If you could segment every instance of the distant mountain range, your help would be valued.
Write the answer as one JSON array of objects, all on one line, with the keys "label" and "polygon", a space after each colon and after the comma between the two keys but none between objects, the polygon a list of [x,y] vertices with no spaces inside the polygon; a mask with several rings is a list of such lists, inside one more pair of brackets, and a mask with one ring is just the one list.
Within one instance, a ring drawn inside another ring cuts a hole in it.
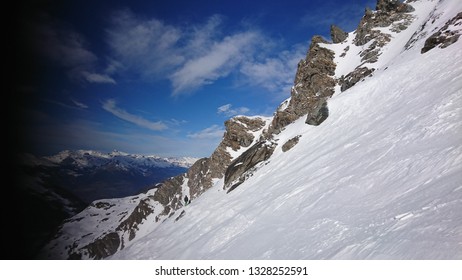
[{"label": "distant mountain range", "polygon": [[136,194],[168,178],[185,172],[197,159],[193,158],[164,158],[156,156],[150,156],[131,154],[118,151],[107,153],[89,150],[82,150],[72,151],[66,150],[52,156],[38,157],[29,154],[23,156],[24,167],[32,177],[39,178],[46,185],[52,185],[59,186],[73,194],[87,204],[97,199],[122,197]]},{"label": "distant mountain range", "polygon": [[65,150],[55,155],[43,157],[39,157],[29,154],[20,155],[20,181],[19,185],[23,199],[22,211],[27,220],[23,222],[22,233],[25,241],[21,250],[27,258],[33,258],[38,250],[48,239],[52,237],[61,223],[66,219],[79,213],[93,201],[98,199],[122,197],[138,194],[173,176],[186,172],[197,159],[188,157],[180,158],[164,158],[156,156],[150,156],[129,154],[118,151],[107,153],[89,150],[81,150],[73,151]]}]

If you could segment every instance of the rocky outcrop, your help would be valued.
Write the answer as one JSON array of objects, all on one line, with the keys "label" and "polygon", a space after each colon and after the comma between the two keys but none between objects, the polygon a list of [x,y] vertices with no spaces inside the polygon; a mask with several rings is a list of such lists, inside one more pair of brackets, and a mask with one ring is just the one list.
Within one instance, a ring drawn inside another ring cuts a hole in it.
[{"label": "rocky outcrop", "polygon": [[277,134],[286,126],[304,115],[310,114],[312,119],[315,113],[319,112],[319,104],[323,104],[327,99],[333,95],[334,91],[335,81],[333,77],[335,73],[334,52],[321,45],[329,43],[319,36],[314,36],[305,59],[299,62],[294,83],[291,92],[291,98],[287,105],[276,112],[268,132],[270,134]]},{"label": "rocky outcrop", "polygon": [[424,46],[421,50],[422,54],[427,52],[437,46],[441,48],[445,48],[454,43],[457,42],[461,34],[460,29],[450,27],[458,26],[462,25],[462,12],[460,12],[452,19],[445,23],[445,25],[436,32],[431,35],[425,42]]},{"label": "rocky outcrop", "polygon": [[[370,42],[367,47],[359,53],[362,63],[355,70],[336,81],[333,77],[335,73],[334,53],[323,45],[330,44],[320,36],[313,36],[306,58],[299,62],[295,79],[291,92],[291,98],[283,104],[278,109],[268,130],[265,135],[266,139],[271,139],[273,134],[277,134],[286,126],[301,117],[307,115],[306,123],[312,125],[320,125],[328,116],[327,100],[333,95],[336,82],[341,86],[341,90],[344,91],[371,74],[376,69],[363,66],[364,64],[376,62],[381,53],[381,49],[391,40],[391,35],[380,32],[377,28],[391,26],[392,32],[399,32],[407,28],[413,19],[409,12],[414,11],[413,7],[408,4],[393,0],[378,0],[375,12],[367,8],[365,14],[361,20],[355,33],[354,44],[362,46]],[[349,34],[332,24],[331,29],[332,43],[342,43]],[[346,48],[343,57],[350,48]]]},{"label": "rocky outcrop", "polygon": [[[215,162],[215,168],[211,167],[212,162],[211,158],[203,158],[199,160],[190,168],[186,174],[187,181],[187,185],[189,188],[189,193],[185,194],[181,194],[181,184],[176,184],[177,193],[175,194],[183,196],[186,195],[192,200],[197,197],[212,186],[212,170],[215,172],[220,172],[216,170],[222,167],[221,166],[225,162],[229,161],[229,154],[223,154],[223,162]],[[175,207],[175,211],[178,207]]]},{"label": "rocky outcrop", "polygon": [[[245,181],[253,172],[257,165],[267,160],[272,154],[277,144],[270,141],[274,135],[279,133],[286,126],[301,117],[306,116],[306,123],[310,125],[320,125],[328,116],[327,99],[333,95],[334,91],[335,81],[333,77],[335,73],[334,52],[323,46],[323,44],[330,44],[320,36],[313,36],[306,58],[299,62],[295,79],[291,92],[291,98],[283,103],[277,110],[269,127],[262,136],[261,141],[255,144],[233,161],[226,170],[224,188],[230,192]],[[333,40],[344,40],[346,35],[340,29],[336,29],[333,36]]]},{"label": "rocky outcrop", "polygon": [[[184,175],[179,175],[156,185],[157,190],[156,191],[154,195],[153,199],[157,201],[163,205],[168,205],[175,198],[176,194],[180,192],[181,186],[183,184],[184,180]],[[197,165],[197,161],[196,163],[192,166]]]},{"label": "rocky outcrop", "polygon": [[[221,179],[232,160],[229,150],[238,151],[239,149],[249,147],[255,139],[254,133],[262,129],[266,125],[266,121],[258,117],[252,117],[238,116],[226,121],[225,124],[226,130],[221,142],[209,158],[203,158],[196,161],[185,174],[177,176],[156,185],[157,190],[152,198],[155,201],[160,203],[164,208],[162,212],[156,216],[156,220],[160,221],[173,215],[175,211],[185,206],[185,202],[184,198],[188,196],[188,201],[192,201],[213,186],[213,179]],[[151,214],[146,212],[147,215]]]},{"label": "rocky outcrop", "polygon": [[293,148],[296,144],[297,145],[301,136],[302,135],[298,135],[298,136],[292,138],[287,141],[287,142],[283,144],[281,148],[283,152],[286,152]]},{"label": "rocky outcrop", "polygon": [[[88,254],[89,257],[93,259],[102,259],[112,255],[118,251],[121,242],[119,236],[116,232],[112,232],[96,240],[83,248],[82,252],[84,252],[84,254]],[[82,255],[78,254],[73,253],[75,254],[69,258],[76,258],[80,259]]]},{"label": "rocky outcrop", "polygon": [[408,13],[414,11],[413,7],[405,3],[401,3],[400,1],[396,0],[378,0],[376,5],[376,9],[377,11],[386,12],[391,12]]},{"label": "rocky outcrop", "polygon": [[263,119],[259,118],[251,118],[243,116],[238,116],[226,121],[225,123],[226,131],[223,140],[220,145],[221,146],[226,148],[229,147],[233,150],[236,151],[242,147],[247,147],[251,145],[254,139],[252,132],[256,132],[260,130],[264,127],[266,123]]},{"label": "rocky outcrop", "polygon": [[[402,3],[396,0],[377,0],[376,12],[366,8],[365,13],[355,31],[355,37],[352,42],[357,46],[363,46],[359,54],[361,60],[361,64],[357,66],[354,70],[349,73],[338,78],[337,82],[342,92],[350,88],[360,81],[369,76],[375,71],[375,68],[367,67],[365,65],[377,62],[382,52],[382,48],[391,41],[392,35],[381,32],[379,28],[388,27],[391,32],[398,33],[408,28],[415,17],[408,13],[415,11],[412,6],[406,3]],[[348,45],[344,50],[340,57],[344,57],[350,49]]]},{"label": "rocky outcrop", "polygon": [[136,235],[137,230],[139,230],[138,225],[142,223],[142,221],[146,219],[147,216],[153,213],[153,209],[151,207],[149,203],[149,197],[140,201],[139,203],[128,217],[128,218],[124,220],[117,226],[116,231],[119,232],[128,232],[129,234],[128,240],[131,241]]},{"label": "rocky outcrop", "polygon": [[370,69],[366,67],[359,67],[345,76],[340,77],[340,78],[338,82],[341,88],[342,92],[350,88],[356,84],[358,82],[362,80],[366,77],[371,75],[375,70],[374,68]]},{"label": "rocky outcrop", "polygon": [[266,121],[259,117],[252,117],[238,116],[226,121],[225,126],[226,130],[222,140],[210,157],[200,159],[193,164],[186,174],[174,177],[156,186],[158,189],[153,196],[153,200],[158,202],[164,206],[164,210],[156,217],[156,220],[161,220],[165,217],[173,215],[175,211],[185,206],[185,202],[184,197],[187,196],[191,201],[198,197],[213,186],[213,179],[221,179],[233,159],[229,151],[237,151],[240,149],[249,147],[255,139],[254,133],[263,129],[266,125]]},{"label": "rocky outcrop", "polygon": [[334,44],[339,43],[340,43],[346,40],[348,36],[348,33],[344,31],[339,27],[335,25],[331,25],[330,32],[332,41]]},{"label": "rocky outcrop", "polygon": [[329,111],[327,105],[327,101],[323,98],[318,100],[316,104],[315,104],[312,109],[308,114],[305,123],[309,125],[317,126],[319,125],[326,120],[329,114]]},{"label": "rocky outcrop", "polygon": [[375,28],[383,27],[387,27],[391,25],[391,30],[394,32],[399,32],[406,29],[413,20],[413,16],[407,13],[414,11],[414,8],[408,4],[400,2],[396,0],[378,0],[375,12],[368,9],[366,9],[365,14],[361,20],[355,32],[356,34],[354,41],[355,45],[362,46],[373,40],[371,44],[364,50],[360,53],[362,63],[373,63],[377,61],[381,52],[381,48],[387,44],[391,40],[391,36],[382,32]]},{"label": "rocky outcrop", "polygon": [[231,163],[227,169],[225,175],[224,190],[229,188],[228,192],[232,191],[238,186],[244,182],[251,174],[252,169],[258,164],[269,159],[274,151],[276,144],[269,141],[260,141],[254,145],[242,154]]},{"label": "rocky outcrop", "polygon": [[222,178],[226,169],[232,160],[230,153],[230,151],[237,151],[242,148],[246,148],[250,146],[255,139],[254,133],[262,129],[266,125],[266,121],[262,118],[258,117],[237,116],[225,122],[226,131],[221,142],[210,158],[210,170],[212,178]]}]

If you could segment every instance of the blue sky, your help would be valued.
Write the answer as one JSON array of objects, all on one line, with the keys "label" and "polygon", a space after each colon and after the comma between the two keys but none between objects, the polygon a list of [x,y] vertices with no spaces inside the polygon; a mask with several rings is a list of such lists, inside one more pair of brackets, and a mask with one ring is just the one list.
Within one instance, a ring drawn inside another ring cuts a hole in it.
[{"label": "blue sky", "polygon": [[328,38],[330,24],[338,25],[347,31],[353,31],[367,6],[374,8],[376,1],[367,0],[353,1],[297,1],[293,0],[253,1],[185,1],[181,0],[163,1],[101,1],[35,1],[25,2],[18,17],[18,59],[15,83],[21,120],[18,124],[24,134],[24,151],[42,155],[49,155],[65,149],[92,149],[104,151],[118,150],[131,153],[152,154],[163,156],[209,156],[221,139],[226,119],[238,114],[271,116],[279,104],[289,96],[298,61],[305,56],[311,37],[317,33]]}]

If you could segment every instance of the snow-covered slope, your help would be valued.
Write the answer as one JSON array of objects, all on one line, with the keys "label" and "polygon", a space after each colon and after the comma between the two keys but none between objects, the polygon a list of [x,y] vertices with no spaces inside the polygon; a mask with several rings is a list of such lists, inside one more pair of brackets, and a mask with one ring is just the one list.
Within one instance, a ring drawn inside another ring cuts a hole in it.
[{"label": "snow-covered slope", "polygon": [[[462,9],[462,2],[457,0],[420,0],[407,2],[415,9],[407,9],[403,27],[398,22],[376,29],[384,34],[382,43],[354,44],[354,31],[341,43],[320,45],[333,51],[336,68],[333,78],[337,81],[361,66],[374,70],[343,91],[337,85],[334,96],[328,100],[328,118],[317,126],[307,125],[303,116],[268,137],[266,128],[261,131],[261,138],[239,156],[234,154],[232,167],[249,164],[241,157],[259,145],[268,145],[273,149],[260,161],[252,163],[250,171],[240,183],[231,189],[225,189],[225,178],[213,180],[214,185],[187,205],[159,221],[157,215],[145,215],[136,226],[137,234],[132,238],[123,237],[121,242],[112,240],[114,223],[100,223],[92,247],[87,247],[87,254],[79,257],[91,258],[96,250],[105,250],[103,255],[113,259],[462,259],[462,65],[462,40],[456,40],[462,29],[462,19],[457,18]],[[78,224],[64,224],[61,242],[50,243],[48,248],[52,258],[67,258],[72,251],[71,241],[77,248],[84,236],[90,236],[91,230],[82,233]],[[94,206],[100,209],[114,209],[107,221],[119,216],[118,208],[128,208],[146,201],[139,211],[162,211],[158,203],[148,198],[158,195],[159,189],[154,189],[139,197],[133,197]],[[73,218],[83,224],[93,211],[88,209]],[[362,60],[355,56],[372,51],[378,59]],[[429,50],[422,51],[432,37],[437,38]],[[181,182],[185,188],[189,179],[185,177]],[[102,218],[109,212],[101,212],[97,218]],[[279,111],[288,108],[286,103]],[[447,41],[443,36],[453,37]]]},{"label": "snow-covered slope", "polygon": [[[302,119],[287,127],[276,139],[280,144],[297,135],[302,135],[299,144],[284,154],[279,145],[268,163],[229,195],[222,191],[222,181],[187,207],[185,216],[176,222],[172,218],[137,242],[114,255],[113,259],[182,259],[317,259],[368,258],[427,259],[462,258],[462,68],[458,62],[462,61],[462,41],[443,49],[436,48],[424,54],[420,51],[427,37],[422,37],[406,52],[404,47],[411,36],[426,22],[424,29],[430,32],[442,25],[462,10],[462,2],[448,1],[419,1],[414,3],[416,19],[405,32],[392,35],[396,38],[383,52],[374,76],[346,91],[333,97],[329,102],[330,117],[319,127],[307,126]],[[433,23],[427,20],[430,13],[437,14]]]}]

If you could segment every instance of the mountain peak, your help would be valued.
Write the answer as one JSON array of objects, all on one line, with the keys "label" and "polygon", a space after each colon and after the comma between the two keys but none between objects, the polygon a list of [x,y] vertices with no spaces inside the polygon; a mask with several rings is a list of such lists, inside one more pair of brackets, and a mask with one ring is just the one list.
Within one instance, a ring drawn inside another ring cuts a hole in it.
[{"label": "mountain peak", "polygon": [[378,11],[387,13],[392,12],[397,12],[406,13],[414,11],[414,8],[410,5],[406,3],[402,3],[401,1],[397,0],[378,0],[376,6],[376,10]]}]

